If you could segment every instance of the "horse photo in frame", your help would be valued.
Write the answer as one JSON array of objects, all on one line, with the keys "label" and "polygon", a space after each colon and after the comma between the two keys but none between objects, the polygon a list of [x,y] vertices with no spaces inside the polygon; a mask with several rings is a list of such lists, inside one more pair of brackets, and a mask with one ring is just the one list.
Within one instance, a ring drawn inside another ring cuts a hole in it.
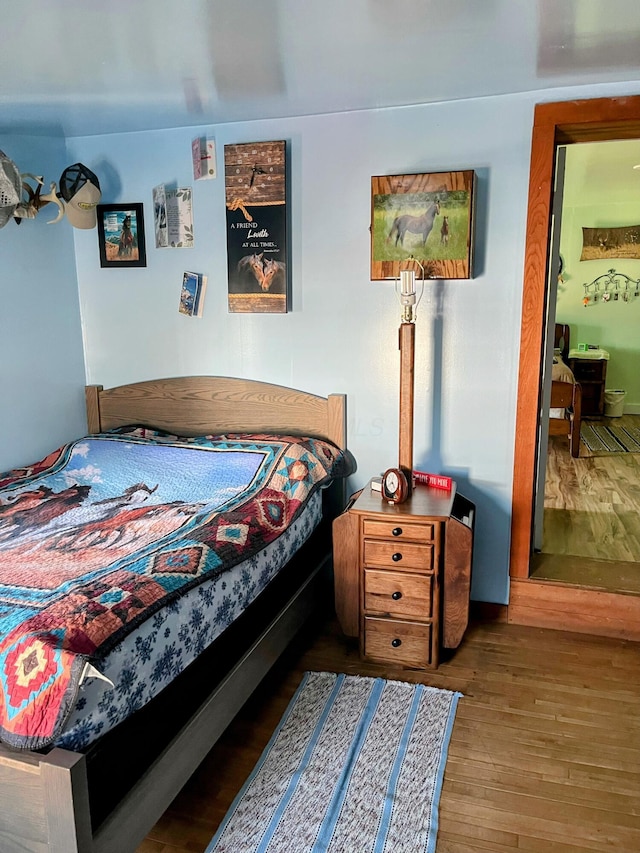
[{"label": "horse photo in frame", "polygon": [[145,237],[143,215],[143,204],[139,203],[103,204],[97,206],[97,221],[101,267],[146,267],[146,258]]},{"label": "horse photo in frame", "polygon": [[475,192],[475,171],[461,171],[372,177],[371,218],[371,280],[397,279],[409,259],[415,259],[424,267],[425,277],[436,279],[463,279],[472,277],[473,231]]}]

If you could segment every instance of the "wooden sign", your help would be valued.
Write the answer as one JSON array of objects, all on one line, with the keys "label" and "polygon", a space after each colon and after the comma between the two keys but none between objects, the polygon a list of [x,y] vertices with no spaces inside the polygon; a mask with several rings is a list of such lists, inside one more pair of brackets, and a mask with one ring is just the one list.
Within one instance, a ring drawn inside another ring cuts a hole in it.
[{"label": "wooden sign", "polygon": [[225,145],[224,150],[226,199],[229,311],[233,313],[286,313],[288,309],[289,282],[287,248],[286,141],[267,142]]},{"label": "wooden sign", "polygon": [[463,279],[472,277],[473,217],[475,198],[475,173],[469,171],[372,177],[371,224],[371,280],[398,278],[402,269],[414,269],[419,280],[423,272],[414,260],[424,267],[424,277],[435,279]]}]

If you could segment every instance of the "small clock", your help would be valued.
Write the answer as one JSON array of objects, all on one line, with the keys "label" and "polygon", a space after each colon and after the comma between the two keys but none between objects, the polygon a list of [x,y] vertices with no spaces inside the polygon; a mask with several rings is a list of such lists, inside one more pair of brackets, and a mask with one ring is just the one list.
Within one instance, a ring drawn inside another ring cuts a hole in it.
[{"label": "small clock", "polygon": [[398,468],[389,468],[384,473],[382,479],[382,495],[383,499],[390,503],[397,504],[404,502],[409,497],[409,487],[407,479],[404,473]]}]

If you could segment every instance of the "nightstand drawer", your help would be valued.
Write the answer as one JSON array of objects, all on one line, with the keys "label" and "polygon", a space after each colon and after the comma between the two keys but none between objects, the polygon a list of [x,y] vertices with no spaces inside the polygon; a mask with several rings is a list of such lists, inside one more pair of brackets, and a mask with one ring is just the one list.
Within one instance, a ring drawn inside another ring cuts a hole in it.
[{"label": "nightstand drawer", "polygon": [[364,611],[386,614],[392,617],[426,620],[432,618],[432,596],[433,574],[422,575],[367,569],[364,574]]},{"label": "nightstand drawer", "polygon": [[431,665],[431,637],[432,627],[430,623],[421,623],[371,617],[364,617],[364,656],[379,660],[408,666],[425,667]]},{"label": "nightstand drawer", "polygon": [[382,520],[364,519],[363,524],[363,532],[365,537],[375,537],[391,539],[402,541],[429,542],[433,541],[435,537],[434,526],[432,523],[419,524],[398,522],[394,520]]},{"label": "nightstand drawer", "polygon": [[594,380],[598,381],[602,379],[605,372],[606,362],[602,360],[596,360],[590,361],[586,359],[574,362],[573,370],[577,381],[584,380]]},{"label": "nightstand drawer", "polygon": [[386,568],[425,572],[433,570],[434,562],[434,545],[370,539],[364,539],[363,562],[368,567]]}]

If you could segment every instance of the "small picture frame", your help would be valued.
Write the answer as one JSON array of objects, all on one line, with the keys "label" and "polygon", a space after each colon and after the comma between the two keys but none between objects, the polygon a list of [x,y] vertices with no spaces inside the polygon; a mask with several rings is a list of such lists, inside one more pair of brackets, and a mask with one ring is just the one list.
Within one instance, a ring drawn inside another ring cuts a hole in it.
[{"label": "small picture frame", "polygon": [[104,268],[129,267],[146,267],[146,256],[143,208],[143,203],[123,203],[119,204],[101,204],[97,206],[97,224],[99,241],[100,265]]},{"label": "small picture frame", "polygon": [[[425,278],[440,279],[472,279],[474,213],[476,177],[473,170],[371,177],[371,280],[397,279],[412,259],[418,261],[423,268]],[[417,278],[423,277],[421,271],[414,265]]]}]

